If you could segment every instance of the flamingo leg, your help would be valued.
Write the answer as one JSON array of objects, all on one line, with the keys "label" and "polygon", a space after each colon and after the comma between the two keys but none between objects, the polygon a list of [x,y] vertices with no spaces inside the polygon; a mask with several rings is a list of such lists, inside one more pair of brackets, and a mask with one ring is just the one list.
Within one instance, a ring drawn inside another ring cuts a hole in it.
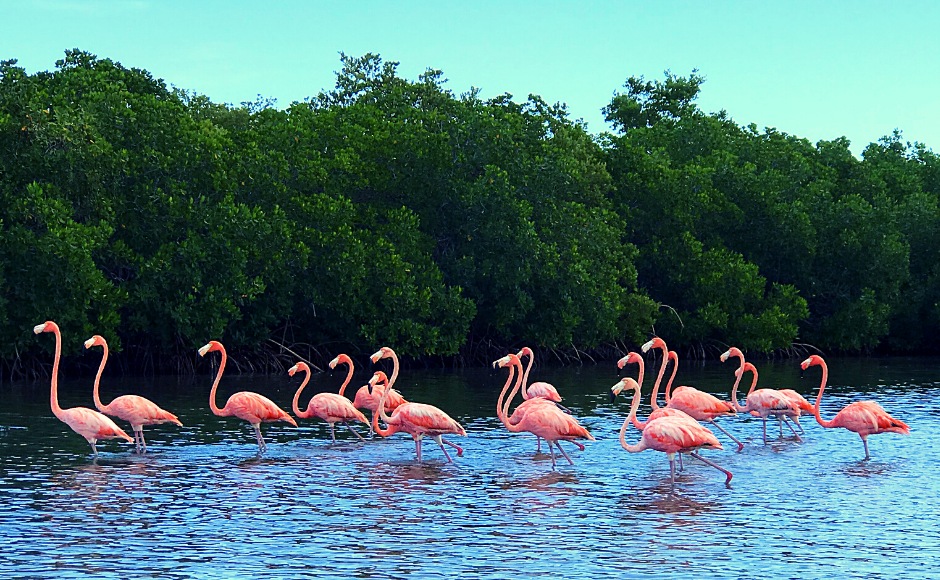
[{"label": "flamingo leg", "polygon": [[670,465],[671,487],[674,490],[675,480],[675,471],[676,473],[675,464],[675,453],[668,453],[667,455]]},{"label": "flamingo leg", "polygon": [[577,441],[573,440],[568,440],[566,439],[565,441],[569,442],[578,447],[580,451],[584,451],[585,447],[584,445]]},{"label": "flamingo leg", "polygon": [[350,426],[348,422],[344,421],[344,424],[350,432],[352,432],[360,441],[364,442],[364,440],[362,436]]},{"label": "flamingo leg", "polygon": [[763,441],[766,446],[767,443],[766,422],[766,417],[762,417],[763,427]]},{"label": "flamingo leg", "polygon": [[[558,441],[554,441],[555,445],[561,453],[569,462],[569,464],[573,465],[573,461],[571,459],[568,455],[560,445]],[[549,442],[549,445],[551,445],[551,442]]]},{"label": "flamingo leg", "polygon": [[460,446],[449,441],[441,437],[441,441],[445,444],[449,445],[457,450],[457,456],[462,458],[463,450]]},{"label": "flamingo leg", "polygon": [[266,449],[266,444],[261,433],[260,428],[260,423],[252,425],[257,442],[260,453]]},{"label": "flamingo leg", "polygon": [[695,452],[691,452],[690,455],[700,460],[724,473],[727,477],[726,482],[726,486],[729,486],[733,476],[731,472],[721,467],[717,464],[711,461],[706,459]]},{"label": "flamingo leg", "polygon": [[779,432],[778,439],[783,439],[783,433],[782,429],[785,416],[781,415],[778,415]]},{"label": "flamingo leg", "polygon": [[[792,425],[790,420],[788,416],[784,415],[781,421],[781,423],[785,422],[793,434],[797,442],[802,442],[802,440]],[[782,432],[782,426],[781,429]]]},{"label": "flamingo leg", "polygon": [[416,451],[417,461],[420,462],[422,461],[421,442],[421,440],[420,436],[415,436]]},{"label": "flamingo leg", "polygon": [[96,447],[96,440],[94,439],[88,439],[88,441],[90,445],[93,452],[93,457],[97,459],[98,453]]},{"label": "flamingo leg", "polygon": [[726,435],[733,441],[738,444],[738,452],[743,451],[744,445],[741,441],[736,438],[729,432],[722,427],[713,420],[709,420],[708,422],[721,431]]},{"label": "flamingo leg", "polygon": [[792,422],[796,425],[799,430],[801,435],[806,433],[805,432],[802,426],[799,421],[799,416],[791,418]]},{"label": "flamingo leg", "polygon": [[682,454],[679,454],[678,458],[679,468],[679,472],[684,471],[683,461]]},{"label": "flamingo leg", "polygon": [[334,445],[336,441],[335,436],[335,429],[334,424],[333,422],[329,422],[330,429],[331,433],[331,440]]},{"label": "flamingo leg", "polygon": [[139,453],[146,453],[147,448],[146,443],[144,436],[142,427],[138,430],[139,434],[140,442],[140,446]]},{"label": "flamingo leg", "polygon": [[[369,437],[374,439],[375,433],[372,425],[372,421],[370,419],[369,426]],[[375,412],[373,410],[372,415],[374,418]]]},{"label": "flamingo leg", "polygon": [[861,439],[862,439],[865,451],[865,460],[870,460],[870,455],[866,436],[860,435]]},{"label": "flamingo leg", "polygon": [[443,444],[442,438],[440,435],[432,436],[432,437],[438,444],[444,454],[446,458],[449,463],[454,463]]},{"label": "flamingo leg", "polygon": [[535,436],[537,437],[537,449],[536,454],[542,453],[541,452],[541,439],[539,436]]},{"label": "flamingo leg", "polygon": [[548,441],[548,448],[551,456],[552,464],[552,470],[554,471],[556,468],[556,464],[555,455],[553,450],[551,441]]}]

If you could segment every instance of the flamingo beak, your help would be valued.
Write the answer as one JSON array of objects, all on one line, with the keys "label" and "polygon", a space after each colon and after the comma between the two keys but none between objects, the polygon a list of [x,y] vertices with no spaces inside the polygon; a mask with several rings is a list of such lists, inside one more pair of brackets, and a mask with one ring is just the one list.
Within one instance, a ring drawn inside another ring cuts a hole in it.
[{"label": "flamingo beak", "polygon": [[651,349],[654,341],[650,340],[642,345],[641,350],[641,351],[645,353],[649,351],[650,347]]},{"label": "flamingo beak", "polygon": [[84,343],[84,348],[88,349],[89,348],[93,346],[95,341],[94,338],[88,338]]},{"label": "flamingo beak", "polygon": [[370,356],[370,359],[373,364],[378,363],[376,362],[382,358],[382,351],[380,350]]},{"label": "flamingo beak", "polygon": [[34,326],[33,331],[37,335],[43,332],[45,328],[45,323]]},{"label": "flamingo beak", "polygon": [[207,344],[202,347],[198,349],[198,354],[201,356],[205,356],[205,355],[209,350],[211,346],[211,344]]},{"label": "flamingo beak", "polygon": [[293,365],[288,371],[289,376],[293,376],[298,370],[298,366],[297,365]]},{"label": "flamingo beak", "polygon": [[616,400],[617,395],[612,389],[610,392],[610,403],[613,404]]},{"label": "flamingo beak", "polygon": [[727,360],[730,356],[730,350],[725,352],[720,356],[721,363],[722,362],[726,362]]}]

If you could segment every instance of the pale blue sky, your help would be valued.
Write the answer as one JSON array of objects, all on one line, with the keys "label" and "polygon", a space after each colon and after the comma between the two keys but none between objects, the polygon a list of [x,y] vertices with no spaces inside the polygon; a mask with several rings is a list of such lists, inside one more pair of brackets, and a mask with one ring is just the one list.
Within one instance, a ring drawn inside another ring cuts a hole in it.
[{"label": "pale blue sky", "polygon": [[262,96],[276,98],[280,107],[333,87],[340,50],[354,57],[371,51],[400,64],[399,75],[412,79],[427,68],[441,69],[456,95],[478,86],[485,98],[509,91],[520,101],[533,92],[552,102],[566,102],[573,118],[583,118],[593,133],[608,129],[599,111],[630,75],[662,80],[665,68],[684,76],[696,67],[706,78],[698,103],[707,112],[725,109],[739,125],[757,123],[813,141],[848,136],[855,152],[898,127],[907,139],[940,149],[940,1],[656,1],[455,1],[449,0],[349,1],[0,0],[0,59],[16,58],[29,73],[51,68],[67,49],[76,47],[150,72],[170,84],[204,94],[217,102],[238,103]]}]

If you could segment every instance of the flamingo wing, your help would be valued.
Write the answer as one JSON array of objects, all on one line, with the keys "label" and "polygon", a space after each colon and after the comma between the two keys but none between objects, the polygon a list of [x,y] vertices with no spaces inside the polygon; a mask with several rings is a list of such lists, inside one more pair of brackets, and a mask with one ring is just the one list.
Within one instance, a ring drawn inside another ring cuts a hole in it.
[{"label": "flamingo wing", "polygon": [[74,431],[88,440],[122,438],[130,442],[135,441],[128,435],[109,418],[103,414],[85,407],[76,407],[63,410],[61,419]]},{"label": "flamingo wing", "polygon": [[875,434],[885,432],[892,432],[904,434],[909,434],[909,425],[889,415],[880,405],[873,401],[863,401],[850,404],[840,411],[833,419],[834,425],[843,427],[851,431],[864,435]]},{"label": "flamingo wing", "polygon": [[812,414],[814,413],[814,406],[805,398],[794,390],[790,389],[782,389],[777,392],[782,394],[797,404],[801,412]]},{"label": "flamingo wing", "polygon": [[398,419],[403,430],[413,434],[435,434],[452,433],[466,436],[464,428],[440,409],[434,406],[420,403],[406,403],[396,408],[392,418]]},{"label": "flamingo wing", "polygon": [[133,426],[156,424],[169,422],[182,426],[182,424],[175,415],[164,410],[151,401],[143,397],[135,395],[124,395],[116,398],[105,407],[105,413],[129,422]]},{"label": "flamingo wing", "polygon": [[312,411],[313,415],[321,419],[332,422],[353,420],[368,423],[366,418],[346,397],[331,393],[319,393],[313,397],[308,405],[308,411]]},{"label": "flamingo wing", "polygon": [[527,389],[527,393],[529,397],[539,397],[556,402],[561,402],[562,398],[555,387],[548,382],[532,382]]},{"label": "flamingo wing", "polygon": [[696,422],[679,417],[662,417],[649,422],[643,432],[643,439],[650,448],[668,453],[673,452],[689,451],[701,448],[716,449],[722,449],[721,444],[710,430]]},{"label": "flamingo wing", "polygon": [[223,410],[230,414],[247,421],[251,424],[255,425],[262,422],[284,421],[296,427],[296,421],[269,399],[257,393],[245,391],[241,391],[234,394],[229,398]]},{"label": "flamingo wing", "polygon": [[691,387],[680,387],[673,392],[668,406],[683,411],[698,421],[706,421],[721,416],[737,414],[729,402],[722,401],[712,395]]},{"label": "flamingo wing", "polygon": [[[593,436],[571,416],[563,412],[551,401],[546,401],[541,404],[530,405],[525,411],[518,423],[523,429],[549,441],[556,441],[560,439],[582,439],[595,440]],[[530,399],[530,402],[538,400]]]}]

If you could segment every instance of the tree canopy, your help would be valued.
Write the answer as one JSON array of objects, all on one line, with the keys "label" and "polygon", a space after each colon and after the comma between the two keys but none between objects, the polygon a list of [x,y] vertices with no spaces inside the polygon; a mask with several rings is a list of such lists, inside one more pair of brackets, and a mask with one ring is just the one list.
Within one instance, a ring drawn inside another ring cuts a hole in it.
[{"label": "tree canopy", "polygon": [[29,329],[48,318],[59,322],[71,354],[92,333],[104,334],[116,349],[134,349],[142,361],[171,360],[214,338],[246,351],[337,344],[365,350],[388,343],[407,356],[479,360],[497,345],[527,344],[548,349],[592,350],[607,344],[637,344],[657,332],[678,348],[733,344],[764,353],[803,343],[838,352],[937,352],[940,315],[940,165],[933,151],[894,132],[855,157],[844,138],[813,143],[773,129],[738,125],[723,112],[706,114],[694,103],[706,79],[694,70],[687,78],[667,72],[663,81],[630,77],[604,110],[616,132],[593,135],[560,104],[549,104],[537,96],[482,98],[476,89],[455,96],[438,70],[430,69],[413,81],[400,77],[396,64],[373,54],[341,57],[335,88],[279,110],[270,99],[233,106],[167,85],[147,72],[78,50],[69,50],[53,71],[29,74],[13,60],[0,62],[0,358],[9,369],[38,348]]}]

